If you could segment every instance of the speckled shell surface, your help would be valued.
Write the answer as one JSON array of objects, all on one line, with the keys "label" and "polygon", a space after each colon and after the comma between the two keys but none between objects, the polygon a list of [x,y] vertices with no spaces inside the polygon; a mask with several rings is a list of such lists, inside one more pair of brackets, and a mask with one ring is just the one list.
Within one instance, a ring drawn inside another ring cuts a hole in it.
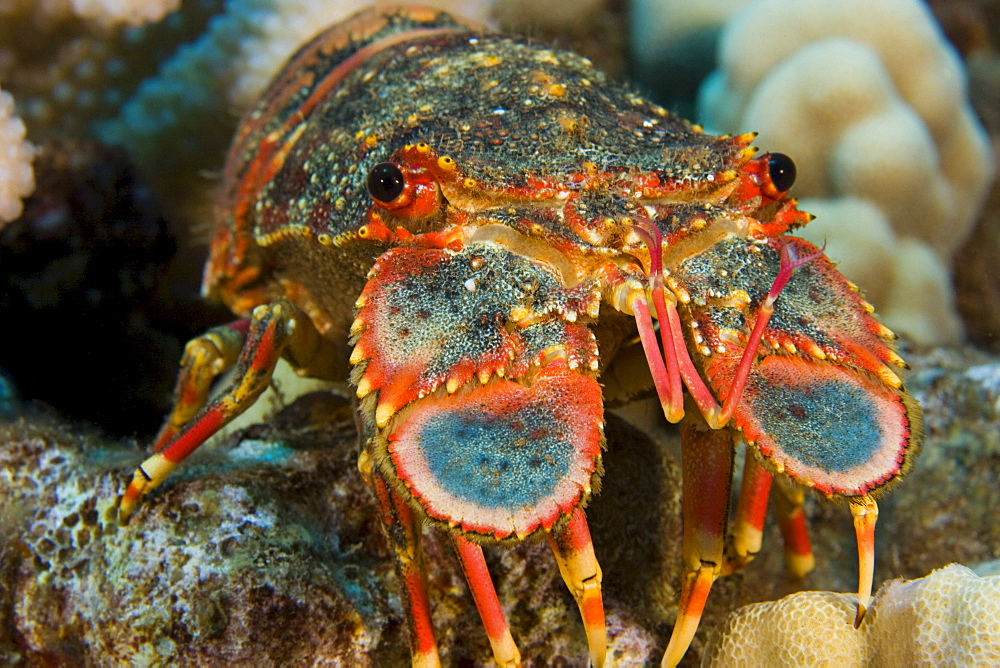
[{"label": "speckled shell surface", "polygon": [[[628,279],[638,286],[647,280],[653,258],[634,230],[651,228],[662,240],[662,262],[686,329],[679,334],[717,399],[726,400],[760,305],[781,268],[781,249],[786,245],[815,258],[797,270],[776,305],[760,354],[770,359],[751,376],[733,423],[778,469],[829,494],[861,495],[901,473],[919,414],[888,365],[900,365],[886,330],[869,313],[870,307],[818,249],[782,234],[809,219],[784,192],[762,193],[768,161],[752,159],[751,136],[713,137],[615,83],[578,55],[485,31],[431,9],[399,8],[362,13],[321,33],[292,58],[241,124],[229,153],[204,291],[242,315],[281,296],[292,300],[333,347],[346,351],[321,376],[346,378],[348,333],[357,315],[353,380],[362,396],[377,389],[366,406],[382,428],[394,412],[448,382],[455,387],[497,371],[517,375],[519,346],[496,346],[456,362],[456,348],[438,334],[464,331],[480,317],[500,331],[515,329],[529,339],[536,334],[563,350],[601,350],[574,355],[587,362],[587,372],[598,376],[629,332],[619,326],[630,308],[609,298],[607,276],[626,265]],[[449,272],[421,277],[425,252],[391,252],[390,247],[436,248],[442,265],[462,274],[452,287],[461,294],[480,262],[492,265],[495,248],[510,243],[516,261],[559,288],[558,305],[534,316],[583,323],[560,329],[514,325],[512,312],[533,312],[532,299],[494,305],[480,295],[439,304]],[[853,442],[831,436],[827,450],[850,449],[850,457],[800,448],[802,415],[817,415],[809,428],[819,432],[839,419],[825,408],[832,401],[844,413],[865,402],[858,424],[870,435]],[[368,175],[378,163],[392,163],[415,193],[412,205],[379,201],[367,190]],[[413,338],[390,291],[406,289],[434,305],[438,329]],[[781,379],[803,372],[814,380],[793,391]],[[772,402],[802,399],[793,413],[776,414]],[[415,341],[435,341],[434,352],[413,353]],[[815,400],[810,393],[825,382],[826,393]],[[471,248],[467,264],[456,252]],[[419,371],[400,373],[420,360]]]},{"label": "speckled shell surface", "polygon": [[[572,177],[596,170],[618,175],[624,184],[638,173],[658,174],[661,181],[700,182],[738,164],[738,145],[696,132],[691,126],[606,78],[579,55],[481,31],[429,10],[415,18],[412,12],[359,18],[321,34],[294,56],[253,111],[243,120],[227,163],[212,258],[205,276],[205,292],[219,296],[239,313],[266,294],[288,293],[287,283],[314,285],[308,300],[333,324],[320,328],[341,335],[368,268],[385,247],[374,243],[340,243],[331,251],[311,242],[321,233],[343,242],[364,223],[372,204],[364,181],[372,165],[388,160],[407,144],[426,142],[436,153],[453,157],[463,178],[475,180],[475,197],[493,201],[498,212],[521,201],[550,199],[554,183],[578,188]],[[611,187],[588,191],[577,206],[586,216],[622,215],[635,205],[619,199]],[[319,294],[316,284],[338,285],[335,294]],[[534,218],[555,229],[560,221],[535,213]],[[287,289],[279,290],[276,281],[285,280]],[[549,186],[532,189],[536,180]],[[570,230],[554,231],[572,237]]]}]

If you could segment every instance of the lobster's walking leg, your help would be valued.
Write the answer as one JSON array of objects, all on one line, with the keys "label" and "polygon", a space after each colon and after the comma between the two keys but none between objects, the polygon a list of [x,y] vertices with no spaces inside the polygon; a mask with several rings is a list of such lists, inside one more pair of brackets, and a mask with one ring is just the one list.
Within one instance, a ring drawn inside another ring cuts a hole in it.
[{"label": "lobster's walking leg", "polygon": [[816,565],[810,542],[804,509],[805,489],[790,480],[778,478],[774,498],[775,513],[784,539],[784,556],[786,568],[793,577],[799,579],[804,578]]},{"label": "lobster's walking leg", "polygon": [[863,495],[851,499],[849,504],[853,517],[857,540],[859,559],[859,581],[858,608],[855,623],[855,628],[859,626],[865,616],[870,599],[873,582],[874,558],[874,534],[878,513],[878,508],[874,499],[867,495]]},{"label": "lobster's walking leg", "polygon": [[565,525],[549,534],[549,541],[564,581],[578,603],[588,640],[590,664],[596,668],[604,665],[607,648],[607,637],[601,585],[602,573],[595,556],[590,533],[584,511],[576,507]]},{"label": "lobster's walking leg", "polygon": [[206,405],[213,380],[236,364],[250,327],[250,318],[244,318],[228,324],[215,327],[186,343],[174,392],[174,403],[171,411],[154,442],[151,450],[158,452],[173,439],[180,429]]},{"label": "lobster's walking leg", "polygon": [[751,561],[761,549],[764,525],[773,477],[761,464],[751,449],[747,447],[742,481],[739,499],[731,529],[731,542],[728,548],[724,572],[729,573],[738,570]]},{"label": "lobster's walking leg", "polygon": [[724,571],[729,574],[748,564],[760,550],[768,501],[772,487],[777,489],[773,496],[775,512],[783,537],[786,568],[794,578],[801,579],[814,568],[814,560],[803,507],[805,496],[804,489],[790,480],[780,477],[776,479],[762,466],[757,456],[748,447],[746,457],[740,496],[731,531],[732,540],[727,549],[727,561]]},{"label": "lobster's walking leg", "polygon": [[388,485],[381,473],[373,469],[368,451],[364,449],[359,457],[359,469],[365,481],[373,492],[378,505],[383,528],[396,557],[396,571],[402,586],[402,596],[408,622],[411,655],[413,668],[440,668],[440,661],[431,618],[429,598],[426,581],[426,569],[420,544],[421,538],[421,523],[405,500]]},{"label": "lobster's walking leg", "polygon": [[498,666],[504,667],[521,665],[520,654],[513,639],[505,616],[502,609],[487,567],[481,547],[462,536],[457,534],[452,537],[477,608],[486,631]]},{"label": "lobster's walking leg", "polygon": [[678,613],[674,628],[662,661],[662,666],[674,666],[679,662],[688,648],[700,621],[708,594],[715,579],[721,574],[724,561],[724,547],[728,515],[734,456],[732,438],[728,431],[710,429],[702,419],[690,414],[682,424],[682,456],[683,490],[682,504],[683,532],[682,552],[684,564]]},{"label": "lobster's walking leg", "polygon": [[[173,415],[164,430],[167,434],[178,431],[172,439],[159,445],[158,451],[139,466],[124,494],[119,511],[119,520],[125,522],[141,497],[156,487],[188,456],[216,432],[248,408],[266,388],[279,358],[295,328],[297,310],[290,302],[279,300],[256,308],[246,323],[238,321],[217,339],[221,346],[217,353],[195,354],[185,358],[189,366],[182,371],[179,383],[181,409]],[[242,349],[237,359],[235,376],[224,392],[206,404],[205,399],[214,374],[209,371],[203,372],[198,366],[210,365],[222,371],[232,356],[232,351],[241,341]],[[205,350],[215,345],[213,331],[196,340],[189,348]],[[188,413],[197,413],[180,428],[173,425],[174,418],[179,420]],[[246,327],[246,336],[239,334]]]}]

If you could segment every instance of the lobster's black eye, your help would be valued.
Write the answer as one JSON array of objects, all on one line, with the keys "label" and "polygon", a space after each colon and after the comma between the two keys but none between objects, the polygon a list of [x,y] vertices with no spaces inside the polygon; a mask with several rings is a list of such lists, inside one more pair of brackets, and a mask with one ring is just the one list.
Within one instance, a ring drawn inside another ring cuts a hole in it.
[{"label": "lobster's black eye", "polygon": [[781,192],[785,192],[789,190],[795,182],[796,174],[796,168],[794,163],[790,157],[782,153],[770,153],[768,160],[768,171],[770,179],[777,191]]},{"label": "lobster's black eye", "polygon": [[401,194],[404,188],[404,178],[402,173],[396,165],[388,162],[384,162],[375,165],[368,174],[366,184],[369,194],[375,199],[384,203],[392,202]]}]

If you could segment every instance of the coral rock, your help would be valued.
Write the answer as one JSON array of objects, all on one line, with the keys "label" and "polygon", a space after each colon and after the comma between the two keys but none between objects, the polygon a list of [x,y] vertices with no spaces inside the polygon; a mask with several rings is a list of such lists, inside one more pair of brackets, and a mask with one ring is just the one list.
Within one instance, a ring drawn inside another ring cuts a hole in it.
[{"label": "coral rock", "polygon": [[[205,446],[122,527],[116,522],[118,496],[140,453],[37,420],[0,424],[0,623],[0,664],[42,660],[59,665],[271,664],[322,663],[357,666],[402,665],[410,659],[392,557],[376,518],[378,512],[356,469],[356,434],[348,403],[332,395],[318,392],[302,397],[265,424],[248,428],[215,447]],[[548,545],[542,541],[505,551],[486,550],[514,631],[524,654],[546,665],[571,665],[587,652],[577,606],[565,587]],[[489,663],[492,653],[447,535],[431,530],[424,541],[434,619],[443,659],[450,665]],[[673,494],[663,483],[677,472],[639,463],[653,444],[613,418],[609,430],[626,441],[608,459],[622,464],[612,488]],[[614,585],[608,588],[609,655],[638,665],[655,657],[658,638],[615,593]],[[663,548],[659,531],[677,532],[675,503],[638,513],[638,521],[651,520],[646,555],[657,550],[656,566],[677,564],[677,551]],[[622,533],[621,506],[609,495],[594,535],[613,550],[613,532]],[[626,563],[623,570],[610,564],[607,576],[623,581],[641,567]]]},{"label": "coral rock", "polygon": [[[365,622],[374,614],[386,620],[388,593],[377,584],[392,569],[383,567],[380,531],[358,507],[370,510],[363,484],[341,484],[326,475],[338,460],[278,445],[249,442],[214,461],[224,472],[174,487],[126,527],[118,526],[116,507],[126,453],[51,427],[14,423],[0,431],[0,468],[5,506],[0,517],[0,629],[0,663],[16,658],[8,644],[58,665],[271,662],[317,659],[369,666],[378,659],[366,653],[379,644],[381,629]],[[340,522],[340,533],[324,533],[328,522]],[[352,497],[347,503],[321,503],[339,497]]]},{"label": "coral rock", "polygon": [[25,125],[14,113],[14,101],[10,93],[0,90],[0,229],[8,222],[20,216],[23,209],[22,199],[31,194],[35,187],[32,163],[35,153],[34,146],[25,140],[26,132]]},{"label": "coral rock", "polygon": [[859,631],[854,628],[855,598],[850,595],[827,592],[800,592],[777,601],[751,605],[737,610],[712,640],[703,666],[778,666],[833,665],[837,666],[996,665],[1000,662],[1000,576],[979,577],[966,567],[952,564],[923,578],[909,581],[895,580],[884,585],[877,594]]},{"label": "coral rock", "polygon": [[[892,232],[890,262],[883,262],[885,250],[857,242],[847,254],[830,254],[849,278],[867,266],[883,267],[881,282],[889,286],[885,300],[871,299],[891,327],[925,343],[956,341],[960,332],[946,269],[971,228],[982,205],[995,168],[987,138],[966,99],[966,79],[962,64],[923,4],[914,0],[828,2],[815,0],[790,4],[774,0],[757,0],[732,19],[723,33],[719,49],[720,69],[702,85],[699,120],[714,131],[760,131],[759,145],[791,155],[799,167],[795,193],[802,198],[832,198],[827,214],[836,213],[838,198],[853,198],[871,202],[889,222]],[[806,228],[802,235],[821,244],[827,238],[849,238],[858,226],[838,217],[827,225]],[[946,299],[921,300],[916,285],[932,285],[934,295],[949,295]],[[771,35],[754,42],[752,59],[747,57],[748,35]],[[841,220],[846,232],[837,231]]]},{"label": "coral rock", "polygon": [[831,592],[810,591],[797,593],[773,602],[760,603],[741,608],[731,615],[718,636],[711,641],[702,665],[713,666],[860,666],[864,664],[865,652],[861,634],[852,628],[856,607],[850,596]]}]

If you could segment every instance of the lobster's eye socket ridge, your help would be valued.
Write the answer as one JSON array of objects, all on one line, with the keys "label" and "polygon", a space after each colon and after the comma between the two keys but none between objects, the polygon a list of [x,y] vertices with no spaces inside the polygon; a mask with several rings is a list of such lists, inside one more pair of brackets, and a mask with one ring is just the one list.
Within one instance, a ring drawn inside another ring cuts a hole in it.
[{"label": "lobster's eye socket ridge", "polygon": [[367,177],[366,186],[369,193],[374,199],[384,203],[392,202],[403,192],[405,184],[402,172],[395,164],[387,162],[377,164],[372,168]]},{"label": "lobster's eye socket ridge", "polygon": [[796,168],[792,159],[784,153],[770,153],[768,159],[768,173],[771,181],[777,191],[782,192],[788,191],[794,183],[796,178]]}]

